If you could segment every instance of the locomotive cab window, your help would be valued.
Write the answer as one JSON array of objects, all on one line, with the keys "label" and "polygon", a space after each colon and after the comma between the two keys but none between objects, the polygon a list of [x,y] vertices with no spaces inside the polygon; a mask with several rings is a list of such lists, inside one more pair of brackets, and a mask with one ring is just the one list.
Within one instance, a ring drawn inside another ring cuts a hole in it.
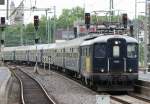
[{"label": "locomotive cab window", "polygon": [[95,44],[95,48],[94,53],[96,58],[104,58],[106,55],[106,44]]},{"label": "locomotive cab window", "polygon": [[118,46],[113,46],[113,57],[119,57],[120,55],[120,47]]},{"label": "locomotive cab window", "polygon": [[128,44],[127,47],[127,57],[130,58],[137,58],[137,45],[135,44]]}]

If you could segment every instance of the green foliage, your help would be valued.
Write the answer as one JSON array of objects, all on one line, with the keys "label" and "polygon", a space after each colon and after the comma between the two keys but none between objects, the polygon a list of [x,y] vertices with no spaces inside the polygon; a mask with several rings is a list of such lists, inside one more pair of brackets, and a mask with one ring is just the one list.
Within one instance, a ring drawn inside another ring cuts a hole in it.
[{"label": "green foliage", "polygon": [[[1,31],[1,38],[2,40],[2,36],[5,41],[5,45],[8,46],[6,45],[13,46],[15,44],[20,44],[19,41],[16,41],[20,39],[19,32],[21,32],[17,30],[20,30],[20,26],[18,25],[14,26],[10,26],[4,29],[6,30],[2,33]],[[2,35],[3,33],[3,37]],[[5,34],[5,35],[4,36],[4,34]]]},{"label": "green foliage", "polygon": [[57,25],[56,23],[57,28],[63,28],[72,27],[74,22],[75,21],[79,19],[84,19],[84,9],[79,7],[75,7],[77,8],[67,9],[63,9],[62,13],[59,17],[57,21]]},{"label": "green foliage", "polygon": [[47,42],[46,33],[46,17],[44,16],[42,16],[40,20],[38,34],[39,39],[40,37],[40,42],[42,43],[46,43]]}]

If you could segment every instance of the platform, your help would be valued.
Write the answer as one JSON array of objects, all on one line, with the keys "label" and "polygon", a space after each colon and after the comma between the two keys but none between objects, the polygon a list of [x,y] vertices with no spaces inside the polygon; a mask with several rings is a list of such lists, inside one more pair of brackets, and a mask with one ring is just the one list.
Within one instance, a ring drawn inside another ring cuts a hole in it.
[{"label": "platform", "polygon": [[141,80],[145,81],[150,82],[150,72],[146,72],[140,71],[139,74],[139,80]]},{"label": "platform", "polygon": [[9,89],[10,88],[11,78],[11,73],[7,67],[0,67],[0,104],[7,104],[8,88]]}]

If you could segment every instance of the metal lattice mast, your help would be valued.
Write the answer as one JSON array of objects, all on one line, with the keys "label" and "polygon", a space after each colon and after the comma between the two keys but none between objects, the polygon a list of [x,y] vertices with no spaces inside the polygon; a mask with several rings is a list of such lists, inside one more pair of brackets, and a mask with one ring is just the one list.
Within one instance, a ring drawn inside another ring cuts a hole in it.
[{"label": "metal lattice mast", "polygon": [[145,5],[145,22],[144,20],[145,24],[144,22],[145,29],[143,30],[145,30],[144,35],[144,67],[147,68],[147,63],[148,57],[147,59],[148,54],[147,56],[148,53],[147,50],[148,52],[147,48],[147,44],[148,32],[147,24],[148,22],[148,15],[147,11],[148,13],[147,9],[148,5],[147,7],[147,0],[146,0]]},{"label": "metal lattice mast", "polygon": [[[145,34],[146,32],[145,37],[146,38],[145,41],[146,42],[145,45],[146,49],[144,50],[146,51],[145,54],[145,63],[146,61],[145,66],[148,65],[149,68],[150,66],[150,0],[146,0],[146,20],[145,25],[146,27]],[[147,41],[147,39],[148,39],[148,40]]]}]

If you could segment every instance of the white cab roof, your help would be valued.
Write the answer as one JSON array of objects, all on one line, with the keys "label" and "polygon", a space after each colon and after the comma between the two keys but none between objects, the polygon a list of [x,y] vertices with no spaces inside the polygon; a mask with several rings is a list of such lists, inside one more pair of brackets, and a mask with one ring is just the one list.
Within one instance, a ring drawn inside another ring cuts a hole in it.
[{"label": "white cab roof", "polygon": [[82,46],[87,45],[91,45],[95,43],[103,42],[106,43],[108,39],[113,38],[120,38],[125,39],[127,43],[138,43],[136,39],[128,36],[122,35],[102,35],[98,37],[97,38],[85,41],[80,45]]}]

